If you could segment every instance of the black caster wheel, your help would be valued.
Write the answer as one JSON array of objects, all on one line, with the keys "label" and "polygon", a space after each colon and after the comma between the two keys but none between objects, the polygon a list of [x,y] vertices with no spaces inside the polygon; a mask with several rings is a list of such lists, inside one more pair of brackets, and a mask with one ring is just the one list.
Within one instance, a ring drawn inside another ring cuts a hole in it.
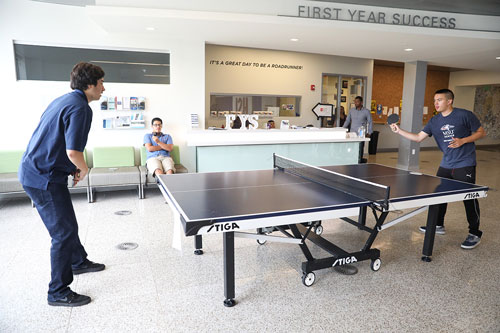
[{"label": "black caster wheel", "polygon": [[260,245],[262,245],[266,244],[267,240],[265,240],[257,239],[257,243]]},{"label": "black caster wheel", "polygon": [[313,285],[315,281],[315,273],[313,272],[309,272],[311,273],[304,273],[302,277],[302,283],[307,287],[309,287]]},{"label": "black caster wheel", "polygon": [[381,265],[381,259],[379,258],[375,259],[373,259],[371,260],[371,264],[370,266],[373,271],[378,271],[380,269]]},{"label": "black caster wheel", "polygon": [[323,226],[321,225],[317,225],[319,226],[314,227],[314,230],[315,234],[319,236],[320,235],[323,233]]},{"label": "black caster wheel", "polygon": [[202,255],[203,254],[203,250],[201,249],[196,249],[194,252],[195,255]]},{"label": "black caster wheel", "polygon": [[233,299],[225,299],[223,302],[224,306],[227,307],[234,307],[232,306],[236,305],[236,301]]}]

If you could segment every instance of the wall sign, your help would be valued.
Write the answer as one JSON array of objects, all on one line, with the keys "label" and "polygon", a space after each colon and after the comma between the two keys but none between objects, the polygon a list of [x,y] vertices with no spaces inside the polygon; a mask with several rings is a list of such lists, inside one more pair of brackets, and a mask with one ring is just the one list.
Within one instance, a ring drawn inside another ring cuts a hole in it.
[{"label": "wall sign", "polygon": [[296,17],[312,18],[317,19],[348,21],[381,24],[387,24],[447,29],[456,29],[456,18],[448,16],[428,15],[415,14],[409,11],[400,12],[377,10],[367,10],[343,8],[298,5]]},{"label": "wall sign", "polygon": [[288,70],[303,70],[303,65],[290,64],[268,63],[262,62],[240,61],[231,60],[217,59],[213,59],[209,61],[209,65],[224,67],[238,67],[261,68],[271,69]]}]

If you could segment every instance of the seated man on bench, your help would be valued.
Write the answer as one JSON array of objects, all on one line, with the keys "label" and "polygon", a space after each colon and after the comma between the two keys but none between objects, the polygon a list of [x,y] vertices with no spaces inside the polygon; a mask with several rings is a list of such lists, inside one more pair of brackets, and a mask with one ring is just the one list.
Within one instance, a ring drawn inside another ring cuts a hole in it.
[{"label": "seated man on bench", "polygon": [[171,174],[175,172],[174,162],[170,155],[173,148],[173,144],[172,137],[168,134],[161,133],[162,125],[162,121],[159,117],[152,120],[152,126],[153,132],[145,134],[144,139],[144,145],[147,151],[147,159],[146,163],[148,171],[155,177],[158,174]]}]

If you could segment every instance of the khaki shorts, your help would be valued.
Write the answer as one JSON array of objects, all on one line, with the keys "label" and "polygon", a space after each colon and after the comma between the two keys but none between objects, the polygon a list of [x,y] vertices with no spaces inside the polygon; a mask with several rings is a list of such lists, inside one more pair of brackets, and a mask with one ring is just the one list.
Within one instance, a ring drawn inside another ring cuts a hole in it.
[{"label": "khaki shorts", "polygon": [[166,174],[168,170],[172,170],[174,173],[176,172],[173,159],[171,157],[163,156],[156,156],[158,157],[153,157],[148,159],[146,163],[147,168],[149,173],[153,174],[156,169],[164,170],[162,171]]}]

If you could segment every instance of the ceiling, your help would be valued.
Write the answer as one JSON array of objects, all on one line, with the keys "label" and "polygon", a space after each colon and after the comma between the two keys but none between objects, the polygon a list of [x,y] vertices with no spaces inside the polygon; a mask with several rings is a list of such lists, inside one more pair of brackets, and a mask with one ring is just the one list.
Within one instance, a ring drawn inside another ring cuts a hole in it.
[{"label": "ceiling", "polygon": [[[86,7],[89,16],[107,32],[121,34],[125,33],[156,36],[165,36],[171,38],[202,40],[209,44],[293,51],[373,59],[394,62],[426,61],[429,65],[451,68],[451,70],[468,69],[500,72],[500,60],[495,59],[500,56],[500,32],[422,28],[415,27],[303,18],[270,15],[172,9],[164,8],[133,8],[130,4],[135,1],[125,1],[130,7],[118,7],[124,2],[107,0],[96,3],[115,3],[116,7],[99,5]],[[414,7],[445,9],[450,8],[478,13],[489,11],[494,15],[500,14],[500,7],[497,1],[443,0],[439,1],[427,0],[400,1],[394,0],[380,0],[375,3],[385,6]],[[373,7],[375,2],[362,1],[340,1],[333,2],[355,3],[359,4],[368,3]],[[162,2],[137,2],[138,7],[151,3],[158,4]],[[494,30],[500,31],[500,16],[498,16],[498,29]],[[411,52],[404,51],[405,48],[413,48]],[[146,30],[154,26],[154,31]],[[290,38],[298,38],[295,43]]]}]

